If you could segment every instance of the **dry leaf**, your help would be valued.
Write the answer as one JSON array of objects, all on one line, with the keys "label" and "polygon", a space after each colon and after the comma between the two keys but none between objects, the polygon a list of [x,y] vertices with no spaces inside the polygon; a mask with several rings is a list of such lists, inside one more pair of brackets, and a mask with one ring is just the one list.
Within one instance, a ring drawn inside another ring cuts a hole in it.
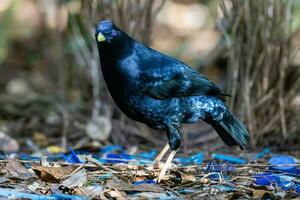
[{"label": "dry leaf", "polygon": [[181,174],[182,182],[182,183],[195,182],[196,181],[196,177],[192,175],[186,174]]},{"label": "dry leaf", "polygon": [[9,161],[6,165],[6,170],[9,177],[14,178],[25,180],[27,180],[35,177],[18,161],[14,159],[9,159]]},{"label": "dry leaf", "polygon": [[105,186],[106,188],[115,189],[113,188],[118,188],[118,190],[123,191],[128,191],[145,192],[162,192],[163,190],[159,185],[153,184],[148,184],[132,185],[131,183],[121,182],[123,183],[117,182],[116,182],[112,179],[110,180],[108,180],[106,185]]},{"label": "dry leaf", "polygon": [[81,170],[75,173],[70,175],[70,177],[69,177],[61,183],[61,185],[71,189],[72,188],[78,187],[82,187],[86,182],[87,180],[86,173],[85,169],[81,169]]},{"label": "dry leaf", "polygon": [[90,199],[92,199],[96,197],[97,196],[99,196],[100,197],[103,192],[103,187],[100,185],[94,185],[90,186],[81,188],[75,189],[75,194],[78,195],[83,195],[89,198]]},{"label": "dry leaf", "polygon": [[260,199],[264,197],[264,195],[270,193],[269,191],[265,190],[253,190],[253,194],[252,198],[255,199]]},{"label": "dry leaf", "polygon": [[72,166],[56,167],[52,167],[36,166],[32,166],[32,168],[36,175],[40,177],[42,181],[57,183],[58,183],[66,176],[76,169],[76,166]]},{"label": "dry leaf", "polygon": [[112,198],[114,198],[118,200],[123,200],[127,199],[126,196],[127,195],[123,192],[121,192],[116,189],[111,189],[105,192]]}]

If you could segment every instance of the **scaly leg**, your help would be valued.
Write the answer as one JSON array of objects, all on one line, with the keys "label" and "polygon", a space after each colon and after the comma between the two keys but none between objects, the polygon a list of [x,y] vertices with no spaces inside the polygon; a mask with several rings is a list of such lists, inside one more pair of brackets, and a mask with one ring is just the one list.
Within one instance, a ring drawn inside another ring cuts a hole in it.
[{"label": "scaly leg", "polygon": [[168,157],[166,162],[163,166],[162,170],[161,170],[157,180],[158,184],[160,182],[166,173],[168,168],[170,167],[171,162],[173,159],[181,143],[180,139],[180,135],[178,131],[173,125],[167,124],[166,126],[167,130],[167,134],[169,141],[169,146],[172,151],[171,152]]},{"label": "scaly leg", "polygon": [[170,147],[168,143],[167,143],[161,151],[156,157],[154,161],[153,168],[159,168],[159,164],[161,160],[169,149]]},{"label": "scaly leg", "polygon": [[157,182],[160,183],[160,182],[165,175],[167,170],[169,167],[171,163],[171,162],[173,159],[177,151],[178,150],[172,150],[170,154],[167,159],[167,160],[159,174]]}]

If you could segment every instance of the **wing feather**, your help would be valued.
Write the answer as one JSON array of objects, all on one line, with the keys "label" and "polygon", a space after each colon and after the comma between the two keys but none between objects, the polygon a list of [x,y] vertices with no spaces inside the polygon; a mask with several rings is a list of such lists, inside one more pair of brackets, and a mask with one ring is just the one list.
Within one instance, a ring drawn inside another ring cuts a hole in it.
[{"label": "wing feather", "polygon": [[140,75],[142,82],[142,87],[144,92],[150,96],[155,98],[162,99],[173,97],[198,96],[203,95],[216,96],[220,97],[224,96],[219,88],[212,82],[200,74],[190,68],[181,66],[176,69],[176,71],[174,67],[170,68],[161,69],[155,69],[149,70],[145,72]]}]

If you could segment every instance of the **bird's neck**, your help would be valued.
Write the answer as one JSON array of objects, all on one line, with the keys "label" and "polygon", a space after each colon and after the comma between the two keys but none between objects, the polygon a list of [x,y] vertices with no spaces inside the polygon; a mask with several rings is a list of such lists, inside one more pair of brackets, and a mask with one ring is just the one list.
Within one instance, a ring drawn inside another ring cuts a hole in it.
[{"label": "bird's neck", "polygon": [[105,66],[109,65],[110,68],[112,64],[114,66],[116,61],[117,62],[122,59],[132,54],[133,50],[133,44],[132,40],[128,35],[124,34],[121,34],[123,35],[118,38],[117,38],[109,43],[102,43],[98,44],[99,51],[100,55],[101,65],[105,67]]},{"label": "bird's neck", "polygon": [[105,81],[111,94],[112,94],[113,98],[121,98],[123,91],[123,86],[130,84],[130,77],[135,74],[130,72],[130,68],[133,67],[124,61],[133,54],[133,49],[134,41],[130,37],[126,35],[121,35],[123,36],[109,43],[98,44],[98,46],[100,57],[101,67]]}]

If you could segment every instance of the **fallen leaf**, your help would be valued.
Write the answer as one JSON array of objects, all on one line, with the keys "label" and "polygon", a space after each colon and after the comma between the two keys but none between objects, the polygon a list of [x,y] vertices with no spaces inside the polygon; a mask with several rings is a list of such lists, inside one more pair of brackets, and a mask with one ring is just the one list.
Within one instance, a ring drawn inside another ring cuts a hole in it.
[{"label": "fallen leaf", "polygon": [[0,177],[0,184],[7,183],[5,182],[10,182],[10,180],[9,179],[4,177]]},{"label": "fallen leaf", "polygon": [[185,174],[181,174],[182,182],[182,183],[195,182],[196,181],[196,177],[193,175]]},{"label": "fallen leaf", "polygon": [[13,178],[24,180],[27,180],[35,177],[18,161],[14,159],[9,159],[9,161],[6,165],[6,169],[8,177]]},{"label": "fallen leaf", "polygon": [[96,197],[96,196],[100,196],[103,191],[103,187],[100,185],[91,185],[93,186],[84,187],[76,189],[75,192],[76,195],[83,195],[89,198],[90,199],[92,199]]},{"label": "fallen leaf", "polygon": [[140,193],[134,194],[134,195],[130,197],[133,199],[137,199],[141,200],[148,199],[167,199],[165,200],[169,199],[171,200],[172,199],[183,199],[179,197],[174,195],[163,192],[162,193],[148,192],[142,192]]},{"label": "fallen leaf", "polygon": [[253,190],[253,194],[252,198],[255,199],[259,199],[263,198],[266,194],[270,194],[270,192],[266,190]]},{"label": "fallen leaf", "polygon": [[153,192],[161,192],[164,190],[159,185],[153,184],[145,184],[133,185],[129,183],[114,183],[109,180],[105,186],[107,188],[113,189],[114,188],[118,188],[118,190],[123,191],[129,191],[144,192],[148,192],[146,191]]},{"label": "fallen leaf", "polygon": [[62,182],[61,185],[68,188],[82,187],[86,182],[87,180],[86,173],[85,169],[81,169],[81,170],[75,173],[70,175],[67,179]]},{"label": "fallen leaf", "polygon": [[27,188],[31,190],[31,191],[35,191],[43,186],[39,185],[41,184],[37,182],[34,182],[27,187]]},{"label": "fallen leaf", "polygon": [[32,166],[32,169],[38,177],[40,177],[42,181],[57,183],[58,183],[65,178],[64,177],[68,175],[77,168],[75,167],[77,166],[73,166],[55,167],[48,167],[36,165],[37,166]]},{"label": "fallen leaf", "polygon": [[116,189],[111,189],[105,192],[112,198],[114,198],[118,200],[123,200],[127,199],[126,196],[127,195],[123,192],[121,192]]}]

